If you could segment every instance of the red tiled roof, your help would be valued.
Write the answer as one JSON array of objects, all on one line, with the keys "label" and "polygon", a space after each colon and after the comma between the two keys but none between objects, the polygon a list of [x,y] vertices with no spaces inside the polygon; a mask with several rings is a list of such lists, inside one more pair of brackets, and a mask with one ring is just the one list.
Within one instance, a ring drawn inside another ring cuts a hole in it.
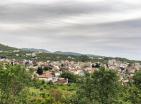
[{"label": "red tiled roof", "polygon": [[54,77],[53,73],[51,72],[46,72],[41,75],[39,75],[39,78],[49,78]]},{"label": "red tiled roof", "polygon": [[57,81],[54,83],[61,84],[67,84],[68,82],[68,80],[63,78],[59,78],[58,81]]}]

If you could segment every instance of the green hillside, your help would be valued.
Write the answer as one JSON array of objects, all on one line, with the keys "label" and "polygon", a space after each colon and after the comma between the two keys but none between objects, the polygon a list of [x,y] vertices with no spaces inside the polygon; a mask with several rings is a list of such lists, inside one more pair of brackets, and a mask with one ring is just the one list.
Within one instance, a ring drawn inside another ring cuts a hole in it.
[{"label": "green hillside", "polygon": [[[35,50],[37,49],[33,49],[36,51],[31,51],[24,49],[20,49],[12,47],[6,45],[0,44],[0,56],[4,56],[10,59],[15,59],[19,60],[26,59],[30,60],[35,59],[39,61],[44,61],[49,60],[53,61],[68,60],[75,61],[79,61],[88,62],[86,61],[96,62],[98,61],[102,63],[108,63],[106,62],[110,59],[114,59],[124,62],[137,62],[141,63],[140,61],[133,60],[129,60],[125,58],[108,57],[107,57],[92,55],[88,55],[75,53],[69,52],[59,52],[61,51],[56,52],[42,51],[41,53],[37,51]],[[36,56],[32,55],[32,53],[36,53]]]},{"label": "green hillside", "polygon": [[17,48],[11,47],[6,45],[0,44],[0,51],[6,51],[15,50]]}]

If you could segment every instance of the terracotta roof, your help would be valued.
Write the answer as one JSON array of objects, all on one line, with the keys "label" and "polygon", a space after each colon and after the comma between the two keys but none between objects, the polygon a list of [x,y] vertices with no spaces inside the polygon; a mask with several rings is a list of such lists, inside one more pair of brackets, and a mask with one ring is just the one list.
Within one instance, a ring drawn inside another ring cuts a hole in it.
[{"label": "terracotta roof", "polygon": [[68,83],[68,79],[60,78],[54,83],[61,84],[67,84]]},{"label": "terracotta roof", "polygon": [[44,74],[37,76],[40,78],[49,78],[54,77],[54,76],[52,72],[47,72],[43,73]]}]

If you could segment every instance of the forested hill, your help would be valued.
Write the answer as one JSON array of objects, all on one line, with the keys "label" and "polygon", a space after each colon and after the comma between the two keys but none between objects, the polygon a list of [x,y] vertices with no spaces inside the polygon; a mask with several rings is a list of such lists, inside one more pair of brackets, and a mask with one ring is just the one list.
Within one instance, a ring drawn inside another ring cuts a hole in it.
[{"label": "forested hill", "polygon": [[[125,58],[108,57],[104,56],[90,55],[81,54],[72,52],[60,52],[62,51],[51,52],[46,50],[40,49],[27,49],[29,48],[24,49],[20,49],[5,45],[1,44],[0,45],[0,56],[4,56],[10,59],[31,59],[35,58],[40,61],[52,60],[53,61],[65,60],[80,61],[98,61],[104,63],[111,59],[115,59],[123,62],[137,62],[141,63],[141,61],[131,60],[129,60]],[[32,53],[36,53],[36,55],[34,54]]]},{"label": "forested hill", "polygon": [[5,51],[16,50],[16,48],[5,45],[4,45],[0,43],[0,51]]}]

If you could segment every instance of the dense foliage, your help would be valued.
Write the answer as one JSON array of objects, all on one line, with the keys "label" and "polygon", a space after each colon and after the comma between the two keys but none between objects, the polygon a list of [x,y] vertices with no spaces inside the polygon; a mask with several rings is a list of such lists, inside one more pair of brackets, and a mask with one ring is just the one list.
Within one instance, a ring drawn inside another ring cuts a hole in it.
[{"label": "dense foliage", "polygon": [[[70,82],[68,85],[59,85],[51,83],[45,83],[44,81],[34,80],[30,77],[32,77],[32,72],[25,70],[24,66],[14,65],[14,66],[7,64],[0,64],[0,104],[141,104],[141,86],[140,88],[141,82],[141,71],[136,72],[133,78],[129,83],[123,84],[119,79],[117,72],[107,69],[101,68],[95,72],[91,74],[86,74],[85,76],[81,77],[76,76],[71,73],[67,72],[62,73],[62,77],[70,79],[71,84]],[[79,79],[79,83],[77,83],[76,79]]]},{"label": "dense foliage", "polygon": [[107,70],[103,68],[100,69],[91,75],[87,75],[83,80],[83,81],[80,86],[78,92],[77,90],[77,95],[76,99],[74,99],[73,103],[76,104],[114,104],[116,101],[118,97],[119,91],[119,86],[118,77],[116,73],[110,70]]},{"label": "dense foliage", "polygon": [[66,71],[62,73],[61,76],[63,78],[68,79],[68,82],[71,83],[76,83],[78,78],[78,76],[73,74],[73,73]]},{"label": "dense foliage", "polygon": [[[0,65],[0,104],[13,104],[18,103],[20,102],[20,97],[22,97],[24,92],[24,89],[25,91],[27,86],[28,88],[28,86],[31,81],[30,73],[27,73],[25,69],[22,67],[18,65],[13,66],[11,65],[6,64],[4,65]],[[24,100],[23,97],[21,100]]]},{"label": "dense foliage", "polygon": [[134,83],[140,90],[141,88],[141,71],[137,71],[134,76],[133,79],[134,79]]}]

